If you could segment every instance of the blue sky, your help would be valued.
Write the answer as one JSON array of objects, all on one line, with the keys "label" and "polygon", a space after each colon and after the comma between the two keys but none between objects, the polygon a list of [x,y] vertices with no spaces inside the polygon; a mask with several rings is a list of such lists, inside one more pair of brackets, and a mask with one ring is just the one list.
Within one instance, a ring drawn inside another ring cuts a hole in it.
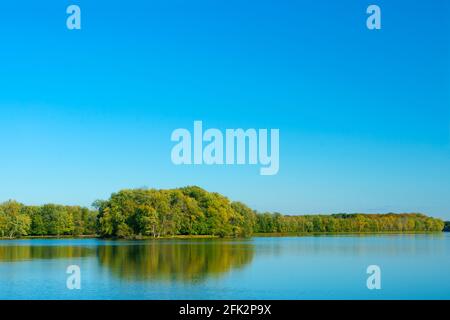
[{"label": "blue sky", "polygon": [[[0,200],[14,199],[31,205],[48,202],[89,205],[96,199],[104,199],[119,189],[141,187],[168,188],[194,184],[244,202],[258,210],[280,211],[288,214],[347,212],[423,212],[450,220],[450,4],[446,1],[354,1],[223,0],[35,1],[27,0],[3,3],[0,10]],[[274,176],[259,176],[259,166],[174,166],[170,160],[171,132],[178,127],[192,128],[193,120],[202,120],[205,128],[280,128],[280,172]],[[374,2],[382,9],[382,30],[371,31],[366,28],[366,7]],[[66,28],[66,6],[78,4],[82,12],[82,30],[71,31]]]}]

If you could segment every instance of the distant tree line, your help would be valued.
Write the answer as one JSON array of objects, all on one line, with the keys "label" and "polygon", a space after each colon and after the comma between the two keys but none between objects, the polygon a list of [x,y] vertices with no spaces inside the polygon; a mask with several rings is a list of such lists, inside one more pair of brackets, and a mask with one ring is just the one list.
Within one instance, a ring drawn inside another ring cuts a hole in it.
[{"label": "distant tree line", "polygon": [[288,216],[277,213],[273,214],[267,213],[257,215],[257,222],[254,230],[258,233],[300,233],[341,232],[412,232],[435,231],[442,231],[444,227],[443,221],[419,213],[401,214],[395,214],[391,213],[385,214],[349,214],[315,215]]},{"label": "distant tree line", "polygon": [[288,216],[278,213],[258,213],[240,202],[233,202],[222,195],[210,192],[195,186],[166,190],[146,189],[123,190],[113,194],[108,200],[97,200],[93,205],[96,210],[75,206],[66,206],[51,204],[39,206],[27,206],[11,200],[0,204],[0,238],[12,238],[30,235],[35,236],[93,235],[122,238],[163,237],[179,235],[209,235],[223,237],[246,237],[256,233],[309,233],[332,232],[417,232],[440,231],[444,229],[444,221],[417,213],[409,214],[346,214]]},{"label": "distant tree line", "polygon": [[15,201],[8,201],[0,204],[0,237],[5,238],[14,238],[28,235],[39,236],[87,235],[92,235],[96,234],[96,226],[97,212],[78,206],[65,206],[52,204],[48,204],[41,206],[27,206]]}]

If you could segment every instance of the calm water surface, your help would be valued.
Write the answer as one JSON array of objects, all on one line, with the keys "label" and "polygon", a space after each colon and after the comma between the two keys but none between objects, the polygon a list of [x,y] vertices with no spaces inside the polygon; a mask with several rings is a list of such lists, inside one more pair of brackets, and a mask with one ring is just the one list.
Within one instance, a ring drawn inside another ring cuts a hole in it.
[{"label": "calm water surface", "polygon": [[[381,299],[450,299],[450,233],[439,234],[350,236],[258,237],[246,240],[210,240],[107,241],[95,239],[59,240],[0,240],[0,299]],[[368,290],[366,286],[366,267],[373,264],[380,265],[382,272],[382,290]],[[67,290],[66,285],[67,275],[66,270],[69,265],[78,265],[81,269],[82,290]]]}]

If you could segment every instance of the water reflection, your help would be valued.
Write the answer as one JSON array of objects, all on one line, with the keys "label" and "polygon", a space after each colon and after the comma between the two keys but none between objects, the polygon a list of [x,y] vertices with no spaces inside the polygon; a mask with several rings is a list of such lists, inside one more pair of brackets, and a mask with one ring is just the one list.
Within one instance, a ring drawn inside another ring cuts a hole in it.
[{"label": "water reflection", "polygon": [[251,263],[254,255],[254,245],[250,242],[211,240],[185,241],[157,241],[134,242],[110,241],[97,241],[86,243],[88,245],[74,245],[58,243],[59,240],[41,240],[45,245],[29,243],[4,243],[8,245],[0,245],[0,263],[32,261],[42,259],[52,260],[57,259],[66,259],[71,260],[89,257],[97,260],[100,266],[110,272],[114,277],[124,280],[165,280],[200,281],[210,277],[217,277],[225,274],[233,269],[240,268]]},{"label": "water reflection", "polygon": [[97,255],[101,266],[105,267],[114,275],[125,280],[167,280],[190,281],[201,281],[209,277],[217,277],[237,268],[250,264],[254,255],[254,247],[252,243],[215,241],[192,241],[188,243],[180,242],[162,242],[154,241],[143,244],[125,245],[106,245],[97,247]]},{"label": "water reflection", "polygon": [[95,249],[89,247],[67,246],[46,246],[24,245],[13,245],[1,246],[0,244],[0,262],[16,262],[33,260],[38,259],[72,259],[86,257],[95,255]]},{"label": "water reflection", "polygon": [[349,256],[364,256],[368,254],[378,254],[386,257],[390,256],[392,257],[412,255],[416,255],[445,254],[448,250],[448,246],[446,241],[441,241],[446,239],[446,233],[424,234],[416,233],[418,234],[360,234],[340,235],[336,234],[294,237],[259,237],[257,255],[278,256],[286,255],[303,257],[307,256],[322,255],[342,257]]}]

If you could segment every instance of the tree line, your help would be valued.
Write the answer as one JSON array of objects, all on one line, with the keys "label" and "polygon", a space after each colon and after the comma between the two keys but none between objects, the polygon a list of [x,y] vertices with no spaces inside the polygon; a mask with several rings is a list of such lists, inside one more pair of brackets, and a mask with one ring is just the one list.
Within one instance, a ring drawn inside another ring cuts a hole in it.
[{"label": "tree line", "polygon": [[354,232],[358,233],[367,232],[416,232],[443,231],[444,223],[442,220],[430,217],[419,213],[397,214],[390,213],[386,214],[347,214],[317,215],[290,216],[282,215],[278,213],[273,214],[267,213],[262,214],[258,214],[255,232],[260,233],[316,233],[327,232],[331,233],[336,232]]},{"label": "tree line", "polygon": [[0,237],[5,238],[13,238],[30,235],[35,236],[91,235],[96,235],[97,212],[89,209],[77,206],[65,206],[52,204],[48,204],[40,206],[27,206],[11,200],[0,204]]},{"label": "tree line", "polygon": [[277,213],[259,213],[240,202],[234,202],[219,193],[210,192],[195,186],[165,190],[149,189],[135,189],[123,190],[112,194],[108,200],[98,200],[93,204],[94,210],[77,206],[66,206],[51,204],[39,206],[27,206],[14,201],[8,201],[0,204],[0,238],[12,238],[30,235],[34,236],[95,235],[102,237],[123,238],[164,237],[180,235],[206,235],[222,237],[247,237],[255,233],[309,233],[332,232],[415,232],[444,231],[444,221],[418,213],[406,214],[347,214],[290,216]]}]

